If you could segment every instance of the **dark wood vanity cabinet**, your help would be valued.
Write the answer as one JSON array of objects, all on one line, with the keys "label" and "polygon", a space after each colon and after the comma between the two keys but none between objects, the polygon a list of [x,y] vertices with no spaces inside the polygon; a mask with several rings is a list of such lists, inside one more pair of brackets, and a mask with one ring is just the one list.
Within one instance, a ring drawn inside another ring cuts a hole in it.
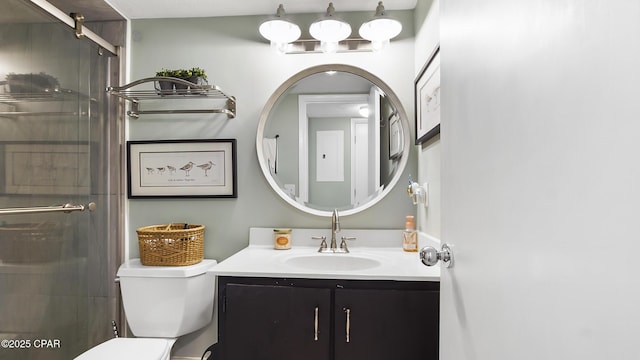
[{"label": "dark wood vanity cabinet", "polygon": [[439,291],[427,290],[378,289],[335,289],[335,344],[335,360],[360,359],[438,359],[439,320]]},{"label": "dark wood vanity cabinet", "polygon": [[219,351],[221,360],[367,360],[438,359],[439,305],[439,282],[382,281],[219,277],[218,284],[219,321],[218,325]]},{"label": "dark wood vanity cabinet", "polygon": [[[327,289],[288,287],[282,286],[229,283],[225,285],[224,296],[221,300],[222,307],[219,316],[219,342],[224,359],[283,359],[298,359],[321,360],[329,359],[330,341],[328,330],[331,322],[327,313],[331,306],[331,290]],[[327,329],[315,336],[316,320],[318,330]]]}]

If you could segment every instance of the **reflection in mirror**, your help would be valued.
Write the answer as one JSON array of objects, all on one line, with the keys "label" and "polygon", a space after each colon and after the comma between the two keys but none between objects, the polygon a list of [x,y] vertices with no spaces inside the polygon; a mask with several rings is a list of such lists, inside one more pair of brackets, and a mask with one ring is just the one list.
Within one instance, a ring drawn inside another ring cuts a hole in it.
[{"label": "reflection in mirror", "polygon": [[356,67],[335,64],[317,66],[298,73],[281,85],[270,98],[261,115],[257,136],[257,152],[262,171],[273,189],[286,201],[295,207],[309,213],[322,216],[331,216],[332,209],[338,209],[342,215],[352,214],[368,208],[383,198],[397,182],[407,162],[409,145],[409,132],[407,116],[397,97],[386,84],[372,74]]}]

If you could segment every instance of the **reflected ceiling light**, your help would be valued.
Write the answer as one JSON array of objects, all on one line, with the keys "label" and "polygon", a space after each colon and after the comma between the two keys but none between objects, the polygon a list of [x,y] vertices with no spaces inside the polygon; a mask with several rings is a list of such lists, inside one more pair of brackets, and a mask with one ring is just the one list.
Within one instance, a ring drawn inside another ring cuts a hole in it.
[{"label": "reflected ceiling light", "polygon": [[265,21],[259,26],[259,31],[262,36],[271,42],[272,46],[276,46],[279,50],[283,50],[287,44],[297,40],[300,37],[301,33],[299,26],[289,20],[285,15],[284,7],[280,3],[276,15]]},{"label": "reflected ceiling light", "polygon": [[359,108],[359,114],[363,117],[368,117],[369,115],[369,107],[366,105],[364,105]]},{"label": "reflected ceiling light", "polygon": [[334,15],[335,9],[332,2],[330,2],[325,15],[320,19],[311,24],[309,30],[311,36],[321,42],[321,48],[323,52],[334,52],[337,50],[339,42],[347,38],[351,35],[351,26],[347,23]]},{"label": "reflected ceiling light", "polygon": [[359,30],[359,33],[362,38],[372,42],[372,46],[374,50],[378,50],[388,43],[390,39],[398,35],[402,29],[402,25],[399,21],[388,16],[384,8],[382,0],[377,5],[375,16],[372,19],[362,24]]}]

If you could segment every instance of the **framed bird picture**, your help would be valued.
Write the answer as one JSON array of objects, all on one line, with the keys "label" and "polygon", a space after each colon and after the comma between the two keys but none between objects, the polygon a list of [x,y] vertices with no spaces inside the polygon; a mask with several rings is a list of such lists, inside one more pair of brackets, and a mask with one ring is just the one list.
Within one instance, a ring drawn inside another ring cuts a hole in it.
[{"label": "framed bird picture", "polygon": [[128,198],[237,198],[236,159],[236,139],[214,139],[212,140],[170,140],[148,141],[127,141]]}]

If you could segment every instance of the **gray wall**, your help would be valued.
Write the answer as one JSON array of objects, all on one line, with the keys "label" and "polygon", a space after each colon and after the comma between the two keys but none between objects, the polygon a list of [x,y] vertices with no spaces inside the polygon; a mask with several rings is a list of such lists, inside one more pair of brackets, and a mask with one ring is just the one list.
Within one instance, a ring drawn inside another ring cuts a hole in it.
[{"label": "gray wall", "polygon": [[[279,55],[272,52],[269,45],[259,35],[256,29],[264,17],[243,17],[153,20],[132,20],[131,65],[131,80],[152,76],[161,68],[170,68],[198,66],[207,70],[210,83],[220,86],[225,92],[236,97],[238,105],[236,119],[227,120],[224,115],[184,115],[162,116],[146,115],[137,120],[128,121],[128,139],[136,140],[236,138],[238,147],[237,159],[238,199],[202,199],[128,200],[128,240],[129,257],[138,257],[136,228],[147,225],[181,221],[203,224],[207,227],[205,238],[205,257],[221,260],[247,246],[250,226],[277,227],[330,227],[329,219],[301,213],[280,199],[270,188],[259,168],[255,145],[257,123],[264,104],[281,83],[294,74],[311,66],[330,63],[341,63],[360,67],[378,76],[397,93],[413,125],[413,96],[414,62],[413,11],[393,12],[404,24],[403,33],[380,53]],[[366,211],[342,219],[343,228],[403,228],[405,215],[415,215],[415,208],[406,196],[404,180],[385,199]],[[200,356],[203,349],[217,337],[214,323],[210,327],[180,339],[174,348],[176,356]],[[415,147],[411,147],[409,162],[402,179],[416,173],[417,156]],[[369,17],[369,13],[343,14],[355,27]],[[315,19],[316,14],[293,17],[305,27]]]},{"label": "gray wall", "polygon": [[[440,178],[441,170],[440,166],[441,152],[440,134],[424,143],[418,149],[419,158],[418,183],[428,183],[429,207],[417,206],[417,226],[418,230],[439,239],[441,235],[440,225],[441,217],[441,182]],[[416,78],[440,42],[440,28],[439,9],[440,0],[420,0],[417,5],[415,13],[416,36],[415,59],[415,76]]]}]

